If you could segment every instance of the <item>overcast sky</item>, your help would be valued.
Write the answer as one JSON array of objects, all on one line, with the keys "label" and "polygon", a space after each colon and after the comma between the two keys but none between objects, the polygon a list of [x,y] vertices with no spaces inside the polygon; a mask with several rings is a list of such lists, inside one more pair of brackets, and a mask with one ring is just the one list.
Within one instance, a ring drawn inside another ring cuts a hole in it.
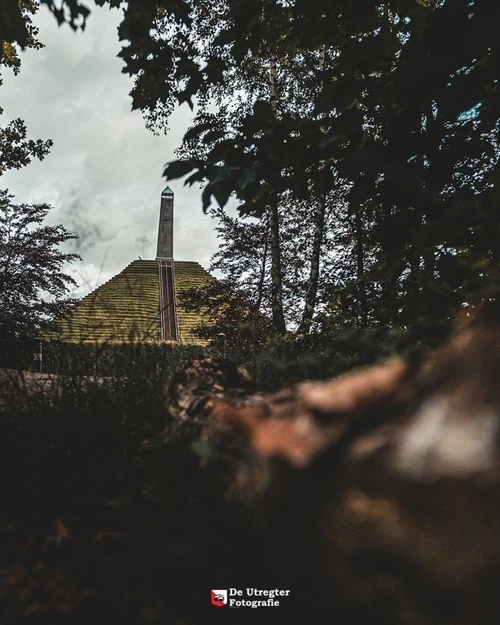
[{"label": "overcast sky", "polygon": [[[78,296],[88,292],[117,273],[135,258],[155,258],[160,195],[167,182],[162,178],[163,165],[173,158],[192,115],[186,104],[173,115],[169,135],[158,137],[146,130],[140,112],[131,112],[131,78],[121,73],[122,63],[116,56],[120,49],[117,32],[121,11],[93,7],[85,33],[74,33],[66,26],[59,27],[44,6],[35,18],[40,30],[39,38],[46,46],[43,50],[23,52],[21,73],[15,77],[4,70],[4,84],[0,89],[0,105],[4,110],[1,125],[18,116],[26,121],[30,138],[52,139],[54,143],[51,153],[41,162],[35,161],[26,168],[3,175],[0,180],[0,188],[9,188],[17,202],[48,202],[54,207],[50,219],[51,223],[60,223],[81,236],[77,249],[84,261],[73,268],[80,286],[74,294]],[[217,245],[213,221],[202,213],[199,189],[185,189],[180,181],[169,183],[175,194],[174,256],[177,260],[196,260],[206,267]]]}]

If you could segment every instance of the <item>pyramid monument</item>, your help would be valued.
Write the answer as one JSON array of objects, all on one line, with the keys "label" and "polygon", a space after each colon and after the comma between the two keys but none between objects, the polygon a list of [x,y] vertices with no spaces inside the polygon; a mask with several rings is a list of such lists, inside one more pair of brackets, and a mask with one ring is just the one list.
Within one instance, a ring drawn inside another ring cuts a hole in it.
[{"label": "pyramid monument", "polygon": [[166,342],[201,345],[206,343],[195,334],[196,327],[211,322],[200,312],[187,311],[182,305],[182,293],[191,288],[205,286],[215,279],[197,262],[175,261],[173,253],[173,226],[174,192],[167,186],[161,194],[160,213],[156,260],[135,260],[119,273],[80,300],[70,314],[57,322],[57,330],[45,333],[44,339],[55,339],[69,343],[91,343]]}]

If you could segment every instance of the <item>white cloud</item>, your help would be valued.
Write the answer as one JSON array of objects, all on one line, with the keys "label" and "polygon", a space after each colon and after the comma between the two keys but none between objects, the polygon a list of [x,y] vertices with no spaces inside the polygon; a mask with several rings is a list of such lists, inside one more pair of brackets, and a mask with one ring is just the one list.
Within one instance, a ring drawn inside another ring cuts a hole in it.
[{"label": "white cloud", "polygon": [[[85,33],[74,33],[66,26],[59,28],[54,19],[43,6],[37,17],[41,40],[46,46],[42,51],[28,51],[22,55],[22,70],[17,78],[4,72],[4,84],[0,90],[0,104],[4,109],[2,123],[19,116],[26,121],[30,138],[54,139],[54,146],[50,155],[42,162],[35,161],[25,169],[6,173],[0,180],[0,188],[9,188],[19,202],[47,202],[55,207],[50,219],[81,235],[78,250],[84,261],[73,269],[80,284],[79,295],[89,291],[118,272],[140,255],[144,258],[154,258],[161,190],[167,185],[161,174],[165,163],[172,159],[190,120],[191,113],[185,105],[174,113],[169,135],[158,137],[146,130],[140,112],[131,110],[131,79],[121,73],[122,63],[117,57],[120,47],[116,30],[121,17],[121,11],[93,7]],[[217,245],[212,220],[202,213],[199,188],[187,189],[175,183],[169,183],[175,194],[175,257],[181,260],[195,260],[206,266]]]}]

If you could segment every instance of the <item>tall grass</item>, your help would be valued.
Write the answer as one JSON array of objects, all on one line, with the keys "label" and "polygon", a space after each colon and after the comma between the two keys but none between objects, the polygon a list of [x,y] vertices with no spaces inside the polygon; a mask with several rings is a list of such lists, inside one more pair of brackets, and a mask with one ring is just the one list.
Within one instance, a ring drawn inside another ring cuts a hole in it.
[{"label": "tall grass", "polygon": [[[218,622],[208,600],[209,590],[229,581],[225,567],[244,542],[244,528],[253,522],[246,510],[226,506],[217,474],[201,470],[190,430],[173,422],[165,407],[170,379],[186,362],[208,353],[223,355],[220,345],[207,349],[141,343],[62,346],[55,343],[44,346],[44,377],[12,372],[0,396],[0,625],[28,624],[81,625],[97,622],[128,624],[187,625],[202,614],[205,622]],[[347,343],[323,337],[313,340],[280,339],[255,349],[239,350],[237,344],[225,346],[226,356],[247,366],[262,391],[307,377],[324,377],[391,353],[392,345],[370,340]],[[259,545],[247,545],[249,558],[255,558]],[[161,444],[143,444],[155,439],[162,430]]]},{"label": "tall grass", "polygon": [[174,618],[164,578],[179,567],[185,568],[199,550],[186,547],[192,529],[201,519],[199,511],[191,515],[200,487],[188,488],[196,462],[188,443],[172,442],[167,461],[150,460],[140,445],[171,423],[165,409],[166,391],[172,374],[201,352],[194,347],[167,347],[144,345],[101,346],[98,350],[80,346],[63,353],[52,351],[54,369],[66,374],[37,376],[11,372],[0,393],[0,501],[0,623],[87,623],[104,617],[104,622],[143,623],[167,623]]}]

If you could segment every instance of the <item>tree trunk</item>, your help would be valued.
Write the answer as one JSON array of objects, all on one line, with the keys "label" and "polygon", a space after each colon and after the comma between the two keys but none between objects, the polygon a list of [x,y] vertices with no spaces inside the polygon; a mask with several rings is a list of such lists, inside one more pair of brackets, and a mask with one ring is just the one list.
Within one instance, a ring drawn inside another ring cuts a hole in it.
[{"label": "tree trunk", "polygon": [[[277,194],[273,192],[269,208],[270,241],[271,247],[271,300],[273,324],[275,329],[278,334],[283,335],[286,331],[286,327],[283,309],[282,280],[281,255],[279,218],[279,207]],[[277,100],[277,61],[276,57],[273,53],[270,58],[269,82],[271,106],[274,114],[276,114]]]},{"label": "tree trunk", "polygon": [[260,311],[261,306],[263,297],[263,290],[265,278],[267,260],[269,243],[269,216],[266,216],[266,225],[264,235],[264,247],[262,260],[261,269],[259,280],[257,287],[257,300],[254,306],[253,313],[256,321],[256,319]]},{"label": "tree trunk", "polygon": [[359,320],[362,324],[366,324],[368,315],[367,310],[366,283],[364,269],[364,231],[361,213],[361,207],[359,207],[355,214],[355,243],[356,265],[357,283],[359,303]]},{"label": "tree trunk", "polygon": [[276,55],[272,54],[270,58],[269,81],[270,97],[270,101],[274,116],[276,115],[276,111],[278,98],[277,89],[277,60]]},{"label": "tree trunk", "polygon": [[[326,201],[326,195],[321,183],[321,191],[316,206],[314,225],[315,227],[310,266],[310,273],[303,314],[299,328],[299,334],[309,334],[316,304],[320,272],[320,259],[325,219]],[[326,68],[326,47],[322,46],[321,50],[319,68],[320,72],[324,72]],[[320,175],[326,166],[324,160],[318,168]],[[321,89],[324,89],[324,81],[321,79]]]},{"label": "tree trunk", "polygon": [[308,334],[310,331],[312,320],[316,304],[320,272],[320,258],[323,236],[325,219],[326,199],[323,193],[318,200],[316,205],[315,218],[315,226],[313,244],[311,255],[310,273],[303,314],[299,329],[299,334]]},{"label": "tree trunk", "polygon": [[273,325],[277,333],[281,335],[286,334],[286,327],[283,309],[282,282],[281,253],[279,227],[278,199],[275,194],[269,208],[271,255],[271,298]]}]

